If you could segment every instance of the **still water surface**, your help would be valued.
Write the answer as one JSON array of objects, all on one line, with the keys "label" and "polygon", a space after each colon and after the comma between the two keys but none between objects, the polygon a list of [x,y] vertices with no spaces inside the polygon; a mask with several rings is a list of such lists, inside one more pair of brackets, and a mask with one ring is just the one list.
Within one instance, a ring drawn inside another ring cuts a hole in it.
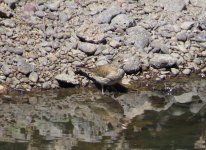
[{"label": "still water surface", "polygon": [[111,92],[101,96],[101,92],[93,89],[79,89],[77,90],[65,89],[53,91],[47,91],[31,93],[25,93],[13,92],[8,95],[0,96],[0,150],[93,150],[126,150],[149,149],[206,149],[206,80],[194,78],[193,79],[168,82],[161,83],[147,89],[140,89],[133,91],[123,93]]}]

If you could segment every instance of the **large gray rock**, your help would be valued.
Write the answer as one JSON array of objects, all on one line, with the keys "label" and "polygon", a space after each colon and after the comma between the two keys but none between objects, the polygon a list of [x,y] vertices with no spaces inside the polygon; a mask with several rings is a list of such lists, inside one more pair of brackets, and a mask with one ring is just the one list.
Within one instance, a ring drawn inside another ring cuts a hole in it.
[{"label": "large gray rock", "polygon": [[160,52],[160,51],[165,54],[169,54],[170,52],[168,47],[169,46],[164,43],[165,41],[162,39],[157,39],[153,40],[150,44],[150,45],[153,49],[150,51],[154,53],[156,52]]},{"label": "large gray rock", "polygon": [[98,23],[108,23],[109,24],[111,22],[112,18],[121,13],[122,11],[123,10],[119,7],[115,6],[112,6],[110,7],[101,13],[99,15],[97,18]]},{"label": "large gray rock", "polygon": [[176,96],[174,96],[175,103],[176,102],[181,103],[185,104],[183,103],[188,103],[192,101],[192,97],[197,95],[197,93],[193,92],[187,92],[189,93],[184,93],[180,95]]},{"label": "large gray rock", "polygon": [[194,25],[195,23],[195,21],[186,21],[182,23],[181,26],[182,29],[187,30],[191,29]]},{"label": "large gray rock", "polygon": [[[204,11],[201,15],[200,14],[198,18],[199,26],[200,28],[204,30],[206,29],[206,12]],[[206,5],[206,4],[205,3],[205,5]]]},{"label": "large gray rock", "polygon": [[6,2],[10,8],[14,9],[16,6],[16,2],[17,4],[18,0],[4,0],[5,4]]},{"label": "large gray rock", "polygon": [[56,80],[62,82],[63,83],[75,85],[79,85],[79,82],[75,75],[73,71],[70,71],[67,75],[66,73],[58,74],[55,78]]},{"label": "large gray rock", "polygon": [[153,58],[151,58],[150,62],[151,66],[153,66],[155,68],[168,68],[173,66],[177,64],[177,59],[174,57],[168,54],[155,54]]},{"label": "large gray rock", "polygon": [[160,26],[158,29],[159,34],[164,37],[169,38],[173,37],[174,36],[176,31],[174,26],[170,24],[168,24],[166,25]]},{"label": "large gray rock", "polygon": [[188,36],[186,31],[182,31],[178,33],[177,32],[176,38],[177,36],[177,40],[185,42],[187,40],[187,36]]},{"label": "large gray rock", "polygon": [[206,42],[206,31],[203,31],[201,32],[196,35],[194,35],[196,36],[192,39],[198,42]]},{"label": "large gray rock", "polygon": [[60,13],[59,14],[59,19],[61,23],[63,23],[69,20],[70,18],[71,20],[71,15],[70,15],[66,13],[62,13],[64,12]]},{"label": "large gray rock", "polygon": [[30,73],[31,71],[32,73],[35,69],[34,65],[30,64],[24,60],[19,60],[17,64],[17,67],[18,71],[26,75]]},{"label": "large gray rock", "polygon": [[205,0],[190,0],[190,2],[192,5],[204,8],[206,8],[206,4]]},{"label": "large gray rock", "polygon": [[95,53],[97,49],[97,45],[95,44],[93,44],[85,42],[79,42],[78,47],[81,51],[89,55],[91,55]]},{"label": "large gray rock", "polygon": [[113,27],[117,28],[126,29],[135,25],[135,23],[134,19],[130,18],[128,15],[124,14],[120,14],[118,15],[112,19],[111,24]]},{"label": "large gray rock", "polygon": [[137,48],[143,49],[144,47],[148,46],[148,45],[150,41],[151,36],[149,32],[143,28],[139,26],[135,26],[135,27],[128,28],[126,31],[128,35],[127,35],[125,43],[126,45],[130,46],[134,45]]},{"label": "large gray rock", "polygon": [[76,33],[78,38],[82,39],[87,42],[96,43],[100,43],[104,41],[106,37],[104,33],[104,30],[103,30],[101,25],[94,23],[84,23],[83,25],[78,28]]},{"label": "large gray rock", "polygon": [[187,2],[183,0],[158,0],[157,4],[158,2],[158,4],[163,6],[164,8],[164,10],[169,11],[176,12],[180,12],[185,9],[186,6],[188,2]]},{"label": "large gray rock", "polygon": [[29,79],[29,80],[36,83],[38,81],[38,77],[39,78],[37,73],[36,72],[32,72],[31,74],[30,72]]},{"label": "large gray rock", "polygon": [[6,64],[2,64],[2,65],[1,69],[4,75],[7,76],[12,73],[12,71],[8,65]]},{"label": "large gray rock", "polygon": [[124,67],[123,65],[123,70],[127,73],[137,73],[141,68],[141,62],[139,58],[135,56],[133,56],[125,60]]},{"label": "large gray rock", "polygon": [[50,89],[52,84],[52,82],[50,81],[46,81],[48,82],[44,82],[42,85],[42,88],[45,89]]},{"label": "large gray rock", "polygon": [[55,11],[57,11],[60,5],[60,1],[57,1],[53,3],[49,3],[47,6],[50,10]]},{"label": "large gray rock", "polygon": [[14,20],[10,19],[6,19],[0,22],[3,24],[4,24],[4,26],[12,28],[16,27],[16,24]]},{"label": "large gray rock", "polygon": [[12,53],[14,53],[18,55],[22,55],[24,51],[24,49],[22,48],[20,48],[8,47],[7,50]]},{"label": "large gray rock", "polygon": [[36,4],[31,2],[32,3],[28,3],[24,5],[24,13],[31,14],[33,14],[37,9],[37,5]]}]

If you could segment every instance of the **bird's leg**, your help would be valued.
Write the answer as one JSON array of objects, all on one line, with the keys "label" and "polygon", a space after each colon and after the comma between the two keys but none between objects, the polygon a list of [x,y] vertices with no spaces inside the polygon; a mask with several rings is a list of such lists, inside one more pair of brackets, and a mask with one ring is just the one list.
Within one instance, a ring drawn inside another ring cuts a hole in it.
[{"label": "bird's leg", "polygon": [[102,95],[104,95],[104,85],[101,85],[102,91]]}]

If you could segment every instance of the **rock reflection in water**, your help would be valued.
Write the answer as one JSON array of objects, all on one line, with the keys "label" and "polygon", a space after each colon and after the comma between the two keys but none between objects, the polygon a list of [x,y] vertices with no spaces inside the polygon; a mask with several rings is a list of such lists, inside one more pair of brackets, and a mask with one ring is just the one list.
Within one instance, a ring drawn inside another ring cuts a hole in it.
[{"label": "rock reflection in water", "polygon": [[[47,150],[54,149],[62,150],[73,149],[114,149],[118,150],[122,149],[127,150],[138,148],[167,148],[168,144],[172,148],[201,148],[205,146],[205,141],[206,131],[204,127],[206,125],[205,116],[205,111],[206,97],[205,93],[206,87],[206,80],[189,81],[191,82],[173,84],[170,86],[176,88],[168,93],[164,90],[147,90],[135,92],[124,93],[113,95],[112,93],[108,96],[90,89],[76,90],[70,90],[66,89],[53,91],[47,91],[31,93],[13,93],[6,95],[0,97],[0,124],[0,149],[9,150],[13,148],[24,150],[43,149]],[[177,91],[174,91],[181,88],[183,92]]]}]

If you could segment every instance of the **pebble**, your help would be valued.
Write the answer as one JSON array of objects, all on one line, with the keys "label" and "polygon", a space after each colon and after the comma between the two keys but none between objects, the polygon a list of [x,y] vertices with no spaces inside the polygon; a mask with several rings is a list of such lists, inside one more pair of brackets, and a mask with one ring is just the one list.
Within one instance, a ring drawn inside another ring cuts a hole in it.
[{"label": "pebble", "polygon": [[112,6],[106,9],[105,11],[101,12],[97,18],[97,22],[99,23],[103,23],[101,24],[106,23],[110,23],[112,19],[113,18],[122,12],[122,9],[120,7],[116,6],[113,6],[112,4]]},{"label": "pebble", "polygon": [[178,75],[179,74],[179,70],[175,68],[171,68],[171,71],[173,75]]},{"label": "pebble", "polygon": [[89,55],[91,55],[95,53],[97,49],[97,45],[89,43],[84,42],[80,42],[78,45],[78,48],[83,52]]},{"label": "pebble", "polygon": [[166,68],[174,66],[176,63],[177,65],[177,59],[174,57],[168,54],[156,54],[150,61],[150,63],[153,67],[158,68]]},{"label": "pebble", "polygon": [[189,75],[191,73],[191,69],[187,69],[187,68],[183,70],[182,73],[186,75]]},{"label": "pebble", "polygon": [[135,25],[135,21],[131,18],[125,14],[120,14],[118,15],[112,19],[111,24],[113,27],[123,29],[123,30],[131,27]]},{"label": "pebble", "polygon": [[79,84],[79,82],[76,77],[74,72],[70,70],[68,74],[62,73],[63,74],[59,74],[54,78],[58,81],[63,82],[68,84],[77,85]]},{"label": "pebble", "polygon": [[60,5],[60,1],[57,0],[56,2],[48,4],[47,7],[52,11],[57,11]]},{"label": "pebble", "polygon": [[177,40],[185,42],[187,39],[187,35],[186,31],[182,31],[178,33],[177,32],[176,38],[177,36]]},{"label": "pebble", "polygon": [[12,28],[16,27],[16,24],[14,20],[8,19],[6,19],[1,22],[3,23],[5,27],[9,27]]},{"label": "pebble", "polygon": [[187,22],[183,22],[180,27],[184,30],[188,30],[192,28],[195,23],[194,21],[185,21]]},{"label": "pebble", "polygon": [[8,65],[7,64],[3,64],[1,68],[2,71],[5,76],[7,76],[11,74],[12,72],[12,71]]},{"label": "pebble", "polygon": [[29,80],[36,83],[38,80],[38,74],[35,72],[31,72],[29,76]]},{"label": "pebble", "polygon": [[23,60],[21,60],[17,63],[17,67],[18,71],[26,75],[27,74],[28,74],[33,71],[34,71],[35,67],[34,69],[34,66]]}]

